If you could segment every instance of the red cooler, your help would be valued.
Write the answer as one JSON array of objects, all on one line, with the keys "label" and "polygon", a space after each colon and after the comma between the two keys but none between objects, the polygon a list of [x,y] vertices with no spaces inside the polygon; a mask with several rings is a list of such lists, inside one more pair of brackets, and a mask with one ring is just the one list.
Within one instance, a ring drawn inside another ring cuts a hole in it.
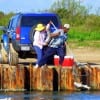
[{"label": "red cooler", "polygon": [[72,56],[65,56],[64,59],[62,66],[65,67],[72,67],[74,63],[74,57]]},{"label": "red cooler", "polygon": [[54,64],[55,66],[59,66],[59,56],[55,55],[54,56]]}]

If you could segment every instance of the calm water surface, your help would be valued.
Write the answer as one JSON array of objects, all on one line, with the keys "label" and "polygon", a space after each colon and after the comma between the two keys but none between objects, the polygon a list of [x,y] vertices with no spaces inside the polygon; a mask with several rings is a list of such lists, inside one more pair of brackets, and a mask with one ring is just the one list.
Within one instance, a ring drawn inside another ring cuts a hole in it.
[{"label": "calm water surface", "polygon": [[87,91],[83,92],[0,92],[0,100],[100,100],[100,92],[99,91],[97,92],[98,91],[94,92],[96,91],[88,92],[90,91],[86,92]]}]

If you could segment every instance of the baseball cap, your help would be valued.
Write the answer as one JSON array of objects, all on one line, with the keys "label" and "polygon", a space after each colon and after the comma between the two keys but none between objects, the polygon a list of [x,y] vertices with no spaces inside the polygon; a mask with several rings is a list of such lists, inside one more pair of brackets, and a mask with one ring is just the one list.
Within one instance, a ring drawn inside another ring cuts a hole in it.
[{"label": "baseball cap", "polygon": [[70,25],[68,24],[64,24],[64,27],[68,29],[70,28]]}]

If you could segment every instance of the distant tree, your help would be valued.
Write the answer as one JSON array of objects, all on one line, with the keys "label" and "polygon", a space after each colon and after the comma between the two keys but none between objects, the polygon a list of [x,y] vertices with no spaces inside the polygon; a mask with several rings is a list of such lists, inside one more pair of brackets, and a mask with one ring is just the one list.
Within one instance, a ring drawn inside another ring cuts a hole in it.
[{"label": "distant tree", "polygon": [[7,25],[9,20],[9,19],[15,14],[11,12],[7,14],[5,14],[2,12],[0,12],[0,20],[1,18],[0,22],[0,26],[6,26]]},{"label": "distant tree", "polygon": [[80,1],[76,0],[59,0],[55,2],[54,3],[51,7],[50,10],[51,11],[55,12],[61,17],[62,21],[66,22],[65,21],[69,22],[73,25],[76,24],[74,25],[78,24],[82,24],[86,18],[86,17],[88,14],[88,13],[87,9],[83,6],[81,5],[81,1],[79,0]]},{"label": "distant tree", "polygon": [[4,18],[4,13],[0,11],[0,20],[3,16]]}]

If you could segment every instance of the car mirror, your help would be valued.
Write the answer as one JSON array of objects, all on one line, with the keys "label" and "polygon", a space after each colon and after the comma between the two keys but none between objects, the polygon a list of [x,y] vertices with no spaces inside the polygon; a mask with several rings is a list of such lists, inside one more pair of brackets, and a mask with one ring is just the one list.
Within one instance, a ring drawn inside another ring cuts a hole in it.
[{"label": "car mirror", "polygon": [[5,33],[7,31],[7,27],[5,26],[0,26],[0,30],[1,30]]}]

